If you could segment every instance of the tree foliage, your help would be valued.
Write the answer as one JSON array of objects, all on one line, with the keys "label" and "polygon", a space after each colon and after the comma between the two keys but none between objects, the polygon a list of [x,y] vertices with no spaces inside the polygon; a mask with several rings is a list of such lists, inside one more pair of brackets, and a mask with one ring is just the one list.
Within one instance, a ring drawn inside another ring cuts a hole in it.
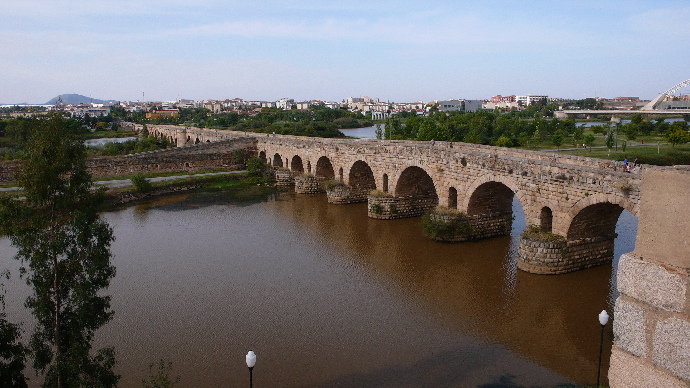
[{"label": "tree foliage", "polygon": [[[24,388],[28,386],[23,372],[25,367],[25,363],[27,352],[25,345],[20,342],[21,334],[21,330],[18,324],[9,322],[6,318],[4,298],[4,289],[0,283],[0,288],[3,292],[0,296],[0,387]],[[9,278],[9,271],[4,271],[0,276],[7,279]]]},{"label": "tree foliage", "polygon": [[93,191],[91,177],[86,168],[86,149],[73,130],[61,116],[53,115],[48,119],[39,121],[32,129],[25,151],[26,163],[19,177],[20,183],[25,190],[23,201],[4,196],[0,201],[0,229],[18,249],[16,257],[22,264],[21,274],[33,291],[25,303],[31,309],[37,323],[30,340],[34,368],[45,376],[44,387],[113,387],[119,378],[112,370],[115,361],[112,349],[102,349],[92,356],[92,344],[95,331],[111,319],[110,297],[101,294],[115,274],[115,268],[111,264],[110,244],[113,240],[113,233],[109,225],[100,219],[98,213],[103,196],[101,191]]}]

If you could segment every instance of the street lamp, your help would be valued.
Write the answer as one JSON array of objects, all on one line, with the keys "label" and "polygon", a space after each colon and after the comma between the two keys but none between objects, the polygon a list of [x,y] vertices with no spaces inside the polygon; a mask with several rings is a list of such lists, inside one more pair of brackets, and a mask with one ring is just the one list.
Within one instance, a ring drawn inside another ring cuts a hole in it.
[{"label": "street lamp", "polygon": [[609,319],[609,316],[606,310],[602,310],[602,311],[599,315],[599,322],[601,326],[600,352],[599,357],[599,361],[596,387],[599,387],[601,366],[602,358],[603,347],[604,329]]},{"label": "street lamp", "polygon": [[249,376],[250,388],[252,388],[252,372],[254,367],[256,363],[256,354],[251,350],[250,349],[246,356],[246,363],[249,370]]}]

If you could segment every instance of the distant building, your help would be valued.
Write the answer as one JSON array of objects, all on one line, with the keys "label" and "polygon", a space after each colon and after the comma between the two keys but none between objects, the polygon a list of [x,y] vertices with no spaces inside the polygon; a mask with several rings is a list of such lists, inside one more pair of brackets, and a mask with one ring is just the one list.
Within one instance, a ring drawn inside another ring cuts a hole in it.
[{"label": "distant building", "polygon": [[284,98],[277,101],[276,102],[276,108],[281,109],[287,110],[291,109],[293,104],[295,103],[293,99]]},{"label": "distant building", "polygon": [[110,108],[106,107],[81,106],[69,107],[64,110],[70,113],[72,117],[77,117],[82,118],[87,116],[92,117],[101,117],[106,116],[110,114]]},{"label": "distant building", "polygon": [[548,101],[548,95],[528,95],[524,96],[515,96],[517,104],[521,104],[524,106],[529,106],[533,104],[542,100],[544,100]]},{"label": "distant building", "polygon": [[155,110],[148,113],[146,113],[146,118],[153,119],[171,117],[179,117],[179,110],[177,109],[158,109],[160,110]]},{"label": "distant building", "polygon": [[478,100],[463,100],[452,100],[436,101],[437,106],[439,111],[444,112],[451,111],[474,112],[482,108],[482,101]]}]

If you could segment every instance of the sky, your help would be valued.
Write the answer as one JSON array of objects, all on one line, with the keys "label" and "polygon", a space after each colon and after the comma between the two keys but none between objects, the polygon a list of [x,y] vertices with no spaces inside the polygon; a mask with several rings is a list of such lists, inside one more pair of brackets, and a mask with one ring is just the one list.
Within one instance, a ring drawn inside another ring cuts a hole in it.
[{"label": "sky", "polygon": [[[0,0],[0,103],[43,103],[60,94],[75,93],[98,99],[164,101],[238,98],[271,101],[280,99],[341,101],[349,97],[367,96],[393,102],[433,101],[458,98],[485,99],[495,95],[545,94],[552,97],[571,98],[633,96],[650,99],[690,77],[690,1],[525,0],[404,2],[383,0],[318,1],[146,0],[90,1]],[[678,93],[690,93],[689,86]]]}]

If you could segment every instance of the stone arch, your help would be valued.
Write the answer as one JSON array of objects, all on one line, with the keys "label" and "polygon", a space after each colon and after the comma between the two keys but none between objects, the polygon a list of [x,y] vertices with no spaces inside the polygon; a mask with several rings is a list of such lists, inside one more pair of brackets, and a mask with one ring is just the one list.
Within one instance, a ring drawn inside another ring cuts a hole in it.
[{"label": "stone arch", "polygon": [[300,173],[304,173],[304,168],[302,160],[300,156],[296,155],[295,156],[294,155],[290,164],[290,170],[294,172]]},{"label": "stone arch", "polygon": [[448,196],[447,200],[449,209],[450,208],[457,209],[457,189],[451,186],[448,190]]},{"label": "stone arch", "polygon": [[[334,179],[335,175],[333,166],[329,158],[325,156],[321,156],[318,160],[316,165],[315,176],[319,177],[323,177],[329,179]],[[339,169],[339,174],[342,181],[342,168]]]},{"label": "stone arch", "polygon": [[307,162],[307,173],[311,173],[312,172],[312,168],[311,163],[308,159]]},{"label": "stone arch", "polygon": [[[343,181],[344,177],[344,172],[342,167],[340,167],[338,173],[340,182],[341,181]],[[318,168],[318,163],[317,165],[317,170]]]},{"label": "stone arch", "polygon": [[[500,188],[501,185],[508,189],[513,193],[510,196],[510,206],[507,208],[512,210],[512,195],[517,196],[518,199],[525,213],[527,220],[533,219],[529,215],[530,202],[521,190],[519,190],[516,182],[509,178],[498,175],[490,174],[485,174],[471,183],[467,188],[466,194],[462,199],[462,205],[459,209],[466,211],[469,215],[471,210],[469,210],[472,197],[482,185],[489,183],[498,184]],[[502,192],[505,196],[509,195],[506,191]],[[486,189],[491,188],[488,186],[483,188]],[[504,203],[503,207],[506,207]],[[503,199],[505,202],[506,198]]]},{"label": "stone arch", "polygon": [[580,200],[560,217],[554,217],[554,232],[567,237],[570,228],[574,220],[582,211],[590,206],[601,203],[606,203],[618,206],[623,209],[627,210],[637,218],[639,207],[632,203],[629,199],[610,194],[595,194],[586,197]]},{"label": "stone arch", "polygon": [[389,183],[388,174],[384,173],[382,179],[383,183],[382,185],[382,189],[384,192],[388,192],[389,190]]},{"label": "stone arch", "polygon": [[553,229],[553,212],[548,206],[544,206],[541,210],[540,215],[540,226],[542,231],[546,232],[551,233]]},{"label": "stone arch", "polygon": [[433,179],[431,177],[424,169],[416,166],[410,166],[403,171],[397,181],[395,188],[395,196],[398,197],[414,196],[427,198],[434,202],[435,207],[438,203],[438,197]]},{"label": "stone arch", "polygon": [[194,144],[199,144],[200,143],[200,139],[197,137],[194,142]]},{"label": "stone arch", "polygon": [[367,193],[376,188],[376,184],[372,169],[370,167],[367,163],[361,160],[357,160],[350,169],[348,177],[348,184],[355,193]]},{"label": "stone arch", "polygon": [[568,241],[590,238],[603,238],[601,237],[615,238],[615,229],[618,219],[624,208],[619,205],[608,202],[600,202],[588,206],[581,210],[572,220],[569,225],[566,237]]},{"label": "stone arch", "polygon": [[468,215],[490,214],[509,212],[512,214],[512,205],[514,194],[513,190],[501,182],[493,181],[480,184],[472,193],[468,201],[467,212]]},{"label": "stone arch", "polygon": [[267,161],[266,156],[266,152],[264,151],[260,151],[258,156],[261,161],[265,163]]},{"label": "stone arch", "polygon": [[280,154],[276,153],[273,158],[273,163],[271,164],[275,167],[283,167],[283,165],[282,158]]}]

